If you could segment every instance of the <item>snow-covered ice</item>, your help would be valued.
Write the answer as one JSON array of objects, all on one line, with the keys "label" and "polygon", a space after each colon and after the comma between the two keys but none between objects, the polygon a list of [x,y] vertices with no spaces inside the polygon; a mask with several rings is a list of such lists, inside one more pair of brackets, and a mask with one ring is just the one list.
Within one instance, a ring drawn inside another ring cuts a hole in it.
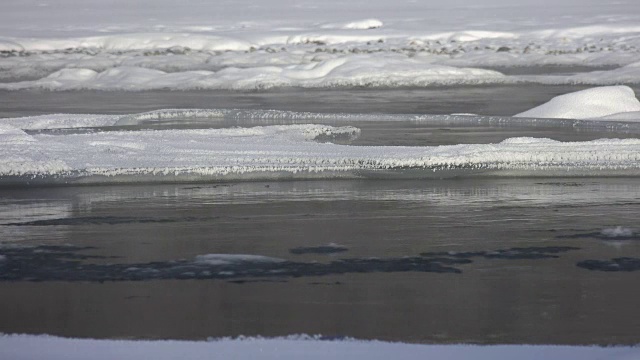
[{"label": "snow-covered ice", "polygon": [[194,130],[118,131],[54,135],[41,134],[29,135],[20,130],[6,131],[0,144],[0,150],[4,155],[0,162],[0,179],[6,183],[33,183],[174,181],[329,178],[352,178],[375,177],[442,178],[456,176],[608,176],[640,174],[640,139],[605,139],[582,142],[560,142],[548,139],[524,138],[512,138],[496,144],[469,144],[429,147],[354,146],[315,142],[316,138],[330,139],[336,136],[356,136],[360,130],[353,127],[335,127],[320,125],[283,125],[262,127]]},{"label": "snow-covered ice", "polygon": [[[515,117],[546,118],[586,119],[593,118],[607,119],[608,116],[614,116],[614,119],[625,118],[624,112],[636,112],[640,111],[640,102],[636,97],[633,89],[626,86],[609,86],[588,89],[555,97],[548,102],[530,110],[515,115]],[[632,117],[638,116],[633,114]]]},{"label": "snow-covered ice", "polygon": [[131,66],[115,67],[99,72],[85,68],[62,69],[38,80],[10,83],[0,83],[0,89],[13,90],[36,88],[51,90],[79,90],[83,89],[106,90],[137,90],[174,89],[178,90],[201,89],[228,89],[241,90],[264,89],[276,87],[302,87],[306,88],[356,86],[374,87],[387,86],[415,86],[492,83],[506,81],[501,73],[491,70],[468,68],[460,68],[431,64],[427,61],[393,54],[372,55],[367,54],[325,59],[321,59],[304,64],[283,66],[258,66],[249,68],[229,67],[216,71],[198,70],[178,72],[165,72],[160,70]]},{"label": "snow-covered ice", "polygon": [[181,358],[186,360],[211,359],[257,359],[387,359],[392,358],[421,359],[482,360],[508,359],[531,360],[594,360],[598,359],[621,360],[637,359],[640,354],[640,347],[611,347],[544,345],[499,345],[489,346],[467,345],[429,345],[396,343],[348,339],[327,341],[319,337],[302,335],[277,338],[265,338],[213,339],[209,341],[177,341],[173,340],[153,341],[77,339],[48,336],[18,335],[0,335],[0,358],[16,360],[77,360],[90,358],[94,360],[137,360],[141,358],[152,358],[156,360]]},{"label": "snow-covered ice", "polygon": [[[589,89],[556,97],[547,103],[514,117],[401,115],[323,114],[268,110],[196,109],[171,109],[124,115],[70,115],[60,114],[4,119],[0,119],[0,150],[5,154],[0,161],[0,181],[6,184],[39,184],[78,183],[204,181],[271,179],[342,178],[439,178],[481,176],[640,176],[640,139],[604,139],[580,142],[560,142],[549,139],[517,137],[494,144],[468,144],[441,146],[354,146],[331,143],[357,138],[361,130],[353,126],[301,125],[281,125],[234,128],[186,130],[177,129],[121,131],[108,130],[114,126],[138,126],[163,120],[196,119],[219,121],[241,119],[257,124],[294,120],[313,122],[327,120],[335,124],[377,120],[444,123],[533,126],[558,123],[574,127],[599,127],[628,131],[636,126],[640,105],[632,89],[624,85]],[[90,131],[70,132],[47,132],[52,129],[87,127]],[[579,120],[548,119],[544,118],[567,118]]]},{"label": "snow-covered ice", "polygon": [[[364,3],[329,0],[321,2],[272,0],[268,2],[245,0],[219,5],[193,0],[178,3],[174,0],[124,2],[119,0],[106,4],[96,0],[58,0],[54,6],[37,6],[31,1],[5,0],[0,5],[0,88],[10,90],[37,88],[53,90],[88,89],[116,90],[179,89],[261,89],[285,86],[319,87],[388,86],[425,86],[459,84],[534,82],[545,84],[583,84],[604,85],[640,83],[640,68],[637,61],[640,47],[640,3],[633,1],[610,3],[588,0],[579,3],[563,0],[546,7],[527,0],[506,3],[498,0],[460,1],[427,2],[379,0]],[[549,75],[516,76],[479,68],[550,65],[586,67],[594,71]],[[31,21],[20,21],[20,14],[28,14]]]}]

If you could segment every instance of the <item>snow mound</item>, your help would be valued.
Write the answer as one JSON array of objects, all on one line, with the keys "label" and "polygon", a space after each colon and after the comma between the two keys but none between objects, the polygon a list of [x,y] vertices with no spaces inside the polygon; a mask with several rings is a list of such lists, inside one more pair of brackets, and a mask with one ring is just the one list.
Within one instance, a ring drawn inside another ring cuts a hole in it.
[{"label": "snow mound", "polygon": [[137,91],[159,89],[187,90],[192,89],[223,89],[244,90],[265,89],[279,87],[327,88],[340,87],[418,86],[493,83],[501,83],[507,81],[503,74],[496,71],[472,68],[461,68],[432,64],[427,60],[410,58],[395,54],[374,55],[370,54],[362,54],[326,59],[298,65],[278,66],[261,66],[249,68],[235,67],[228,67],[218,71],[197,70],[191,71],[169,72],[132,66],[118,66],[99,72],[88,69],[62,69],[38,80],[9,83],[0,83],[0,89],[13,90],[36,88],[51,90],[80,90],[84,89]]},{"label": "snow mound", "polygon": [[514,117],[543,118],[588,119],[629,112],[635,112],[640,111],[640,101],[636,98],[633,90],[627,86],[607,86],[588,89],[555,97],[548,102],[539,106],[524,112],[514,115]]},{"label": "snow mound", "polygon": [[232,265],[246,263],[276,263],[286,261],[282,259],[258,255],[232,254],[207,254],[205,255],[198,255],[195,259],[195,263],[204,265],[219,266]]}]

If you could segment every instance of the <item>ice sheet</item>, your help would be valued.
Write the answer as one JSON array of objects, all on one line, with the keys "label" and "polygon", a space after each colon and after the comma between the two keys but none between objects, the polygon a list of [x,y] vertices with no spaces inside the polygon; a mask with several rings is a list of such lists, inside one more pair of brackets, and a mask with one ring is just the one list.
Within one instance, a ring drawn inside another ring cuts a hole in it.
[{"label": "ice sheet", "polygon": [[497,144],[471,144],[433,147],[352,146],[317,142],[313,139],[331,140],[336,137],[357,136],[359,130],[352,127],[335,127],[319,125],[287,125],[249,128],[145,131],[118,131],[63,135],[30,135],[20,132],[7,132],[0,148],[4,156],[0,161],[0,180],[7,184],[44,183],[82,183],[196,181],[327,178],[443,178],[459,176],[616,176],[640,175],[640,139],[606,139],[583,142],[559,142],[548,139],[512,138]]}]

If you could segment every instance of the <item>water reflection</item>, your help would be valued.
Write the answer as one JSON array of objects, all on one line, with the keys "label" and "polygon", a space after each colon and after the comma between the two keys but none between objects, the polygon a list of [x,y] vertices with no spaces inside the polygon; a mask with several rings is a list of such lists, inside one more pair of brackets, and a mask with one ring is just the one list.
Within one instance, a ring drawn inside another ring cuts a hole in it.
[{"label": "water reflection", "polygon": [[[342,181],[50,188],[0,190],[3,223],[0,227],[3,249],[11,242],[14,250],[27,245],[58,249],[83,248],[72,253],[86,258],[66,257],[80,281],[62,277],[54,281],[32,282],[24,281],[0,282],[0,332],[46,333],[69,336],[155,338],[199,338],[244,335],[272,336],[301,333],[424,342],[533,343],[637,343],[640,323],[636,308],[638,272],[591,271],[575,265],[588,260],[640,258],[640,242],[631,239],[624,247],[610,247],[607,240],[583,235],[598,234],[611,227],[634,228],[640,206],[640,184],[630,179],[512,180],[510,179],[447,181]],[[327,271],[320,276],[276,276],[209,277],[185,276],[169,276],[151,281],[90,282],[95,269],[128,269],[151,263],[169,267],[190,264],[202,254],[250,254],[282,259],[286,268],[335,269],[334,264],[363,265],[355,271]],[[449,273],[422,272],[408,266],[436,261],[441,265],[462,270]],[[43,252],[35,253],[36,259],[25,263],[37,269],[48,261]],[[364,271],[374,264],[382,269],[403,269],[411,271]],[[78,270],[76,261],[94,266]],[[334,246],[346,251],[323,251]],[[17,256],[4,249],[7,259]],[[467,260],[445,263],[442,259]]]}]

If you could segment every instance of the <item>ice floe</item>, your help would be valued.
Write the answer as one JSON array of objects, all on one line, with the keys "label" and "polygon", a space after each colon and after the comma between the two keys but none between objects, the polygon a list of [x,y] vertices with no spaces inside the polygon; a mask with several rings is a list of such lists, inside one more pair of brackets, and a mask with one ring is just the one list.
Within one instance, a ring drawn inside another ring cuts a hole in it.
[{"label": "ice floe", "polygon": [[430,147],[354,146],[317,142],[313,139],[331,140],[335,136],[357,136],[359,129],[352,127],[335,127],[320,125],[285,125],[262,127],[189,130],[135,131],[116,131],[58,135],[17,133],[3,136],[9,139],[0,143],[0,150],[5,155],[0,161],[0,180],[5,183],[88,183],[154,181],[191,181],[273,179],[399,177],[404,178],[440,178],[458,176],[596,176],[640,175],[640,139],[605,139],[582,142],[560,142],[548,139],[514,138],[495,144],[470,144]]}]

